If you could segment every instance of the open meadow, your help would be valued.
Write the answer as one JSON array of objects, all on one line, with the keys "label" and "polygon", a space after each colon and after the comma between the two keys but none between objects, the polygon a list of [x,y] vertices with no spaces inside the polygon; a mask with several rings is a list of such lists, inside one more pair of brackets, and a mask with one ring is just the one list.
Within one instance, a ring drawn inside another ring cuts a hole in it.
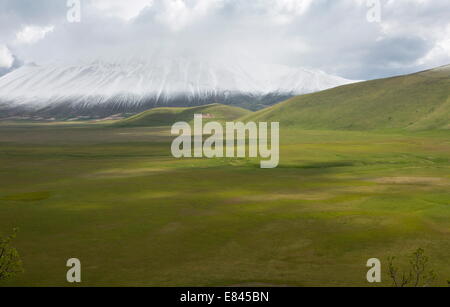
[{"label": "open meadow", "polygon": [[[369,258],[378,258],[385,264],[389,256],[396,256],[400,268],[407,264],[409,254],[422,247],[430,259],[430,266],[438,275],[435,285],[445,286],[450,275],[450,134],[448,130],[428,132],[382,131],[375,132],[302,130],[298,128],[281,128],[280,166],[275,169],[260,169],[258,159],[176,159],[171,156],[169,127],[118,127],[95,124],[1,124],[0,129],[0,234],[9,234],[15,226],[20,229],[14,243],[23,260],[25,272],[1,284],[8,286],[66,286],[67,259],[76,257],[81,260],[83,286],[222,286],[245,285],[290,286],[366,286],[366,263]],[[391,283],[385,273],[382,285],[390,287]]]}]

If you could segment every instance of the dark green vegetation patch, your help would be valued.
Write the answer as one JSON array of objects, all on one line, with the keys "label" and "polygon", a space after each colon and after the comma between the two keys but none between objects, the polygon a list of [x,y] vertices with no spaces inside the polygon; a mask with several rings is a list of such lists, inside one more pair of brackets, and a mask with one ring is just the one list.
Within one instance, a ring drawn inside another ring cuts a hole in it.
[{"label": "dark green vegetation patch", "polygon": [[178,122],[192,122],[195,114],[204,114],[204,122],[211,121],[232,121],[251,113],[250,111],[236,107],[217,104],[207,105],[198,107],[184,108],[158,108],[149,110],[124,120],[115,123],[114,126],[119,127],[142,127],[146,126],[151,127],[166,126],[170,126]]}]

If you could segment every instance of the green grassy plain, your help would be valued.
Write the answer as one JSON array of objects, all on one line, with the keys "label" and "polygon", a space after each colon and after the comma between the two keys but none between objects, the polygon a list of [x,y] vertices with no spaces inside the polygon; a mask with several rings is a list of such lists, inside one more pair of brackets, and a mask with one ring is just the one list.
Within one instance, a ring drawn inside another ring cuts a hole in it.
[{"label": "green grassy plain", "polygon": [[[23,258],[25,273],[0,285],[7,286],[67,286],[65,261],[74,257],[82,260],[82,286],[224,286],[241,285],[342,286],[367,286],[365,265],[369,258],[380,258],[385,265],[388,256],[397,256],[400,264],[407,263],[406,256],[422,246],[430,258],[430,267],[438,273],[437,285],[445,286],[450,274],[450,131],[422,132],[384,132],[312,131],[281,127],[281,162],[277,169],[260,169],[258,159],[174,159],[170,153],[171,138],[167,128],[114,128],[97,125],[67,125],[0,125],[0,233],[9,234],[15,226],[20,228],[15,244]],[[385,274],[381,285],[389,286],[390,282]]]},{"label": "green grassy plain", "polygon": [[246,120],[259,121],[277,121],[283,123],[284,127],[290,126],[303,129],[340,130],[367,130],[398,129],[414,131],[427,130],[449,129],[450,115],[450,65],[443,67],[412,74],[351,84],[311,94],[298,96],[276,105],[248,115]]}]

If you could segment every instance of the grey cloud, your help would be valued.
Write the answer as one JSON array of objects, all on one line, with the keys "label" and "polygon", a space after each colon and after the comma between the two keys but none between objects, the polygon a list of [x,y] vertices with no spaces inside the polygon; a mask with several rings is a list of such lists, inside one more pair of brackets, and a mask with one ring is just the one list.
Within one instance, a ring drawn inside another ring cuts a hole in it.
[{"label": "grey cloud", "polygon": [[425,40],[418,37],[393,37],[391,38],[387,38],[376,42],[373,47],[369,49],[367,60],[375,64],[382,65],[385,63],[399,65],[410,65],[417,59],[425,56],[432,47],[430,43]]},{"label": "grey cloud", "polygon": [[65,18],[66,10],[66,0],[2,0],[0,3],[0,42],[7,39],[11,40],[14,36],[16,31],[17,31],[25,25],[46,25],[54,23],[61,23]]},{"label": "grey cloud", "polygon": [[[163,0],[156,1],[156,5],[145,9],[133,20],[127,21],[107,16],[100,11],[94,9],[88,0],[83,1],[83,18],[80,24],[70,24],[65,20],[66,0],[3,0],[0,5],[0,44],[10,44],[16,33],[24,24],[45,25],[54,24],[56,29],[43,40],[31,46],[11,46],[13,52],[25,60],[42,62],[68,58],[75,61],[78,57],[121,54],[144,54],[158,50],[165,53],[176,52],[197,54],[203,56],[233,57],[236,52],[244,51],[249,55],[262,60],[320,69],[352,79],[368,79],[393,75],[422,69],[432,65],[445,64],[450,61],[450,55],[442,55],[437,59],[428,63],[419,63],[445,36],[446,30],[450,25],[448,15],[450,4],[449,0],[435,0],[422,3],[418,1],[383,1],[382,24],[369,23],[366,18],[367,8],[363,0],[359,6],[356,0],[314,0],[306,12],[292,16],[287,20],[277,20],[274,1],[264,0],[222,0],[205,15],[198,16],[175,31],[162,21],[164,12]],[[193,0],[186,0],[187,7],[193,7],[197,2]]]}]

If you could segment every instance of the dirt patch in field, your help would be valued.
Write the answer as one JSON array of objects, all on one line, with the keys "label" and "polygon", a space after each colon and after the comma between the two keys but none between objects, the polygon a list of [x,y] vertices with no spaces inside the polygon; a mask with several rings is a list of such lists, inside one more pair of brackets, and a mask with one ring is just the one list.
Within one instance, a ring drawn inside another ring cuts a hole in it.
[{"label": "dirt patch in field", "polygon": [[231,203],[250,202],[265,202],[289,200],[306,201],[316,202],[319,201],[329,201],[333,200],[337,197],[351,194],[356,196],[352,199],[354,200],[367,196],[366,194],[382,193],[386,188],[381,186],[371,185],[367,186],[353,186],[349,185],[348,187],[330,187],[325,190],[327,191],[314,191],[294,193],[275,193],[255,195],[246,195],[231,199]]},{"label": "dirt patch in field", "polygon": [[384,177],[376,179],[375,178],[374,182],[382,184],[389,184],[410,185],[437,185],[442,186],[449,185],[449,181],[447,179],[438,177]]},{"label": "dirt patch in field", "polygon": [[424,222],[425,225],[434,231],[438,232],[442,234],[450,234],[450,230],[446,225],[442,225],[433,221],[429,219],[425,219]]}]

